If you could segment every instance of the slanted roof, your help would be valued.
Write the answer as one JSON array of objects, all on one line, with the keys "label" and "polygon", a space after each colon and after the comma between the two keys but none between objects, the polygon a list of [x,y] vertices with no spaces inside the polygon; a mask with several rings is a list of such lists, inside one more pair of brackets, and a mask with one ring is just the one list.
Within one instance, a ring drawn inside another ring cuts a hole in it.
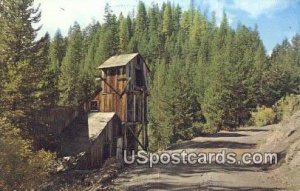
[{"label": "slanted roof", "polygon": [[130,54],[125,54],[113,56],[111,57],[98,67],[99,69],[115,67],[124,66],[128,64],[132,59],[139,55],[139,53],[134,53]]},{"label": "slanted roof", "polygon": [[89,139],[90,141],[94,141],[101,133],[104,128],[105,128],[109,121],[114,117],[115,113],[113,112],[97,112],[93,113],[89,113],[88,118],[88,131]]}]

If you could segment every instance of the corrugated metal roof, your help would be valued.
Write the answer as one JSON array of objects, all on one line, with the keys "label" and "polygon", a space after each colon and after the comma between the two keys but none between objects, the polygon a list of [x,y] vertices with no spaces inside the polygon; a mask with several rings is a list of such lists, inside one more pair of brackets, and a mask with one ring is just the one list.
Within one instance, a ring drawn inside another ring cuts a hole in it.
[{"label": "corrugated metal roof", "polygon": [[111,57],[103,63],[103,64],[98,67],[100,69],[104,68],[108,68],[122,66],[126,65],[134,58],[138,55],[140,54],[138,53],[134,53],[130,54],[125,54],[113,56]]}]

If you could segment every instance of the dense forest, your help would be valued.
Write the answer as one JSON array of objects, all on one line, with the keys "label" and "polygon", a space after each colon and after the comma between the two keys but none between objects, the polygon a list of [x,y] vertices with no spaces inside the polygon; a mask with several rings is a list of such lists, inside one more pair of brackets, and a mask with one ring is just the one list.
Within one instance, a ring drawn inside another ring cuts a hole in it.
[{"label": "dense forest", "polygon": [[[39,111],[57,105],[76,105],[94,91],[96,85],[95,78],[99,75],[97,67],[112,55],[136,52],[141,53],[151,70],[151,85],[149,103],[149,117],[150,145],[153,150],[165,148],[168,144],[187,139],[205,132],[215,132],[223,128],[233,128],[248,124],[252,111],[261,106],[270,107],[282,97],[288,94],[300,94],[300,34],[295,35],[291,40],[286,39],[275,47],[271,55],[267,55],[257,27],[252,28],[239,24],[235,29],[230,26],[225,11],[219,25],[214,14],[207,15],[192,7],[188,11],[168,2],[159,7],[156,3],[147,8],[143,2],[139,2],[135,15],[115,15],[107,3],[103,23],[94,22],[84,29],[77,23],[70,27],[68,35],[64,38],[59,30],[52,38],[47,34],[40,39],[36,38],[39,28],[34,28],[33,24],[39,23],[41,13],[38,8],[33,7],[33,0],[20,0],[14,1],[0,0],[0,142],[1,146],[0,153],[0,168],[5,170],[0,172],[0,186],[23,182],[30,184],[39,184],[37,176],[42,178],[54,156],[50,152],[36,151],[31,147],[31,129],[38,125],[33,117]],[[23,176],[7,177],[8,173],[17,174],[17,168]]]}]

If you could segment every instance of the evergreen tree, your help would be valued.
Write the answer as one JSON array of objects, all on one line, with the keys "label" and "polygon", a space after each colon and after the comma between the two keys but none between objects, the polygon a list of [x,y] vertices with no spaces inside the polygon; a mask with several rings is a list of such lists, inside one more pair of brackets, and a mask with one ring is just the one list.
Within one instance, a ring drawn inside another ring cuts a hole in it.
[{"label": "evergreen tree", "polygon": [[129,39],[131,39],[133,35],[134,29],[134,27],[132,23],[132,19],[131,19],[130,15],[127,15],[126,22],[127,20],[128,30],[129,35],[128,33],[129,36]]},{"label": "evergreen tree", "polygon": [[152,67],[152,63],[155,63],[157,58],[158,59],[159,59],[161,50],[161,47],[163,43],[160,40],[159,32],[158,29],[160,28],[160,24],[159,20],[160,16],[159,8],[157,4],[155,6],[155,4],[149,9],[148,14],[149,14],[148,17],[149,24],[148,28],[149,40],[147,47],[148,52],[147,53],[146,57],[150,66],[151,67]]},{"label": "evergreen tree", "polygon": [[151,93],[149,100],[149,113],[150,111],[149,117],[150,123],[149,127],[150,131],[150,150],[158,150],[166,148],[166,147],[170,141],[171,135],[171,131],[170,126],[168,123],[167,116],[170,112],[167,110],[166,99],[166,91],[164,90],[166,86],[165,84],[166,80],[166,68],[164,62],[159,62],[155,64],[156,66],[156,70],[154,75],[153,82],[150,89]]},{"label": "evergreen tree", "polygon": [[115,15],[112,12],[108,3],[107,5],[106,3],[104,19],[105,17],[105,22],[98,33],[99,37],[99,42],[98,47],[96,53],[96,59],[97,63],[102,63],[108,58],[113,55],[117,54],[119,47],[118,26],[117,19]]},{"label": "evergreen tree", "polygon": [[293,69],[294,67],[292,76],[295,87],[293,88],[293,92],[297,94],[299,94],[300,92],[300,34],[296,34],[292,39],[292,57]]},{"label": "evergreen tree", "polygon": [[68,44],[66,52],[66,55],[63,60],[61,68],[61,73],[59,79],[60,100],[60,104],[67,105],[77,105],[77,104],[80,99],[80,83],[79,79],[80,73],[80,66],[83,58],[82,51],[82,46],[83,40],[82,33],[80,27],[76,22],[71,29],[70,27],[69,35]]},{"label": "evergreen tree", "polygon": [[36,101],[40,104],[41,108],[45,107],[49,107],[54,105],[57,103],[58,99],[58,92],[56,71],[55,71],[50,67],[53,65],[51,65],[49,57],[50,53],[49,51],[50,47],[50,37],[48,33],[47,32],[45,36],[39,40],[37,44],[39,48],[39,50],[36,55],[36,59],[37,65],[40,67],[34,72],[38,74],[36,81],[38,82],[37,85],[35,93],[35,97]]},{"label": "evergreen tree", "polygon": [[213,56],[212,61],[208,70],[210,77],[209,82],[204,94],[203,102],[201,105],[203,108],[204,115],[206,119],[207,123],[206,125],[209,131],[216,131],[220,129],[223,123],[224,117],[226,112],[225,110],[230,107],[225,102],[228,98],[229,91],[226,87],[227,77],[229,69],[230,57],[230,47],[232,40],[232,35],[230,31],[226,15],[224,13],[223,19],[217,33],[213,43]]},{"label": "evergreen tree", "polygon": [[189,11],[185,11],[182,16],[180,26],[181,26],[181,30],[184,36],[187,36],[185,37],[189,36],[190,28],[192,24],[192,22],[193,14],[191,10],[187,10]]},{"label": "evergreen tree", "polygon": [[[300,53],[300,35],[296,35],[291,42],[285,40],[275,48],[270,58],[266,57],[266,52],[256,26],[253,30],[241,24],[235,29],[230,28],[225,12],[220,26],[216,26],[216,18],[213,12],[210,20],[198,10],[194,8],[182,12],[181,7],[172,5],[169,1],[160,7],[155,3],[147,10],[143,2],[139,1],[136,15],[132,14],[125,18],[121,13],[118,19],[113,13],[109,5],[105,7],[104,24],[94,22],[81,31],[78,23],[72,27],[68,36],[64,39],[58,30],[50,44],[48,35],[39,40],[34,41],[36,31],[31,25],[39,20],[39,11],[32,8],[32,0],[18,0],[14,2],[3,1],[1,8],[0,27],[0,50],[0,82],[1,117],[5,117],[15,123],[11,126],[30,127],[32,111],[56,104],[59,88],[60,94],[60,104],[67,105],[77,105],[79,101],[88,97],[96,89],[94,80],[97,75],[97,67],[111,56],[131,52],[140,52],[150,67],[152,84],[150,90],[150,104],[149,114],[152,143],[153,149],[163,149],[171,142],[175,142],[181,139],[188,139],[202,131],[209,131],[214,132],[223,127],[235,127],[246,123],[252,111],[259,105],[271,106],[284,95],[292,93],[300,93]],[[31,83],[20,83],[24,81]]]},{"label": "evergreen tree", "polygon": [[60,30],[57,30],[53,39],[50,45],[49,56],[51,67],[52,70],[55,71],[59,71],[63,58],[65,55],[65,48],[66,50],[64,39],[61,34]]},{"label": "evergreen tree", "polygon": [[[193,123],[197,121],[199,116],[199,108],[196,99],[195,93],[193,89],[194,84],[192,79],[193,75],[192,65],[182,65],[179,59],[177,57],[170,63],[166,82],[167,98],[166,102],[167,104],[167,111],[169,111],[168,122],[172,131],[170,142],[173,143],[177,142],[178,140],[182,140],[191,139],[194,134],[193,127]],[[177,78],[180,77],[180,80]]]},{"label": "evergreen tree", "polygon": [[171,5],[169,1],[166,5],[166,6],[164,10],[163,16],[162,33],[166,36],[170,36],[172,32],[173,28],[172,30],[172,18]]},{"label": "evergreen tree", "polygon": [[93,39],[90,44],[86,55],[84,59],[83,60],[83,66],[80,71],[80,83],[81,81],[80,87],[80,91],[81,93],[80,98],[85,99],[89,97],[95,90],[96,86],[95,81],[96,76],[97,78],[97,67],[99,66],[99,62],[96,59],[96,55],[97,49],[99,42],[99,38],[98,34],[94,34]]},{"label": "evergreen tree", "polygon": [[39,8],[34,8],[33,4],[33,0],[22,0],[10,1],[4,0],[0,2],[0,24],[1,28],[0,37],[0,63],[1,67],[0,80],[0,142],[1,146],[0,151],[0,166],[1,170],[0,175],[1,188],[5,190],[29,190],[33,189],[45,180],[49,172],[49,168],[54,158],[53,154],[43,151],[39,151],[33,152],[32,143],[31,139],[33,135],[32,129],[38,125],[34,118],[35,114],[52,103],[51,96],[49,91],[48,72],[49,64],[48,60],[49,38],[47,34],[40,40],[36,39],[36,33],[40,28],[35,29],[32,25],[37,23],[40,18]]},{"label": "evergreen tree", "polygon": [[63,37],[62,36],[60,30],[57,30],[53,39],[51,43],[50,44],[49,55],[50,63],[50,67],[49,67],[53,82],[53,87],[54,91],[52,96],[55,103],[57,103],[59,99],[58,79],[60,74],[60,69],[62,62],[63,59],[65,55],[66,49],[66,44]]},{"label": "evergreen tree", "polygon": [[262,89],[263,93],[262,94],[264,98],[263,103],[265,105],[272,105],[283,96],[287,94],[295,93],[299,93],[299,67],[296,60],[298,55],[292,50],[295,50],[296,46],[292,47],[296,44],[295,42],[296,36],[293,40],[294,44],[293,45],[286,39],[280,44],[276,46],[273,50],[270,60],[270,65],[268,69],[264,73],[262,80]]},{"label": "evergreen tree", "polygon": [[146,10],[145,5],[142,1],[139,1],[137,11],[137,15],[135,21],[136,22],[135,27],[135,35],[140,36],[144,33],[146,32],[147,28],[147,14]]},{"label": "evergreen tree", "polygon": [[173,6],[172,22],[173,33],[178,33],[180,28],[180,20],[182,12],[181,8],[178,4],[175,8]]},{"label": "evergreen tree", "polygon": [[194,16],[193,20],[193,24],[191,27],[189,42],[188,43],[190,47],[189,53],[188,57],[190,62],[197,61],[197,58],[198,52],[203,53],[199,51],[201,44],[202,38],[204,38],[204,35],[203,35],[205,28],[203,28],[201,29],[202,22],[201,21],[201,16],[199,13],[195,13]]},{"label": "evergreen tree", "polygon": [[129,30],[128,26],[127,21],[123,16],[121,12],[119,19],[120,24],[119,25],[119,51],[117,52],[121,53],[121,54],[126,52],[128,43],[129,43]]},{"label": "evergreen tree", "polygon": [[2,50],[0,54],[0,61],[3,66],[4,71],[3,79],[1,83],[0,96],[1,103],[0,110],[0,118],[5,117],[13,126],[22,128],[22,132],[27,137],[34,124],[33,116],[35,111],[41,109],[49,104],[49,96],[45,87],[47,79],[48,59],[48,49],[49,37],[47,36],[41,40],[35,41],[36,33],[40,28],[35,29],[31,26],[40,20],[40,14],[39,9],[33,7],[33,0],[19,0],[17,1],[2,1],[1,10],[1,34],[6,34],[5,38],[1,39],[0,46]]}]

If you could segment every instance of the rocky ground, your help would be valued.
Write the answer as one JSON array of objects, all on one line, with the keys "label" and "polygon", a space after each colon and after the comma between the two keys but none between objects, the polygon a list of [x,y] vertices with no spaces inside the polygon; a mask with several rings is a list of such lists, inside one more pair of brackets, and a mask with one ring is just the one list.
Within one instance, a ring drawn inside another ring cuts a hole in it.
[{"label": "rocky ground", "polygon": [[65,170],[57,172],[50,177],[48,181],[41,185],[38,190],[43,191],[78,191],[103,190],[111,190],[109,186],[111,182],[117,175],[123,167],[123,165],[119,163],[113,158],[106,161],[103,168],[92,170],[74,170],[65,168]]}]

